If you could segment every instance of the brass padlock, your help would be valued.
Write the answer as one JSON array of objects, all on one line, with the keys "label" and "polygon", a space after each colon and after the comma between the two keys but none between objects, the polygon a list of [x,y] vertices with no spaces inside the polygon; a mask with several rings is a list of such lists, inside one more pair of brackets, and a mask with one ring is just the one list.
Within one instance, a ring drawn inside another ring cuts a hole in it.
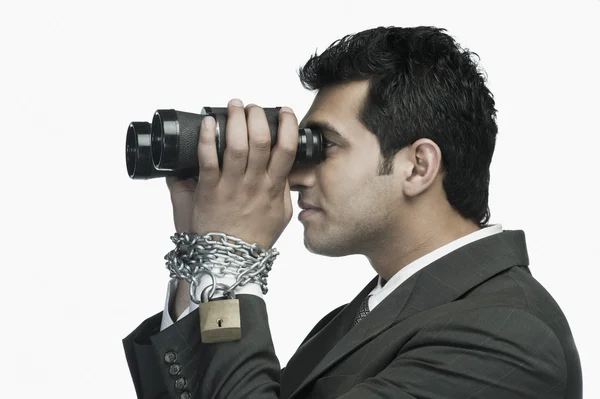
[{"label": "brass padlock", "polygon": [[[201,299],[199,306],[201,339],[203,343],[216,343],[236,341],[241,339],[241,324],[239,300],[234,298],[233,291],[228,299],[220,299],[209,301],[207,293],[210,286],[202,292]],[[216,286],[224,286],[221,283]]]}]

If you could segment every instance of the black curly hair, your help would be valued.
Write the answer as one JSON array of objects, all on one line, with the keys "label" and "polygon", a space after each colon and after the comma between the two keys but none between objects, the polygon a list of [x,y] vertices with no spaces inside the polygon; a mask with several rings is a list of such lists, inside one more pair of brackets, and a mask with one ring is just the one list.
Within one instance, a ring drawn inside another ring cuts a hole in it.
[{"label": "black curly hair", "polygon": [[478,69],[479,55],[463,48],[441,28],[420,26],[406,28],[394,27],[379,27],[348,35],[334,42],[319,55],[315,53],[298,72],[302,85],[308,90],[319,90],[327,86],[355,81],[369,80],[369,91],[360,113],[360,121],[378,138],[382,155],[379,174],[390,174],[393,170],[393,155],[421,138],[429,138],[438,145],[442,153],[443,186],[449,203],[465,218],[472,220],[481,227],[487,226],[490,216],[488,202],[490,174],[489,168],[494,150],[497,131],[495,102],[492,94],[486,86],[485,72]]}]

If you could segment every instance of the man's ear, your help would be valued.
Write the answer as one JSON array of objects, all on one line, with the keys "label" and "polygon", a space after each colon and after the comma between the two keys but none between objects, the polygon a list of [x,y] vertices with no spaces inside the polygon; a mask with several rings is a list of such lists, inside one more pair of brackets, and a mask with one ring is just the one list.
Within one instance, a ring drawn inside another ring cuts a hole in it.
[{"label": "man's ear", "polygon": [[440,149],[436,143],[429,139],[420,139],[407,148],[407,155],[405,160],[403,190],[405,195],[409,197],[414,197],[419,195],[428,189],[434,182],[440,170],[442,161],[442,154]]}]

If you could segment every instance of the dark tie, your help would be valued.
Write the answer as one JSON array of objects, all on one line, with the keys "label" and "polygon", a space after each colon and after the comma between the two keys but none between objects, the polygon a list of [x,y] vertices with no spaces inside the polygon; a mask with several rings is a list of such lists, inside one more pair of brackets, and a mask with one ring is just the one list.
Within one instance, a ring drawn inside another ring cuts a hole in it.
[{"label": "dark tie", "polygon": [[[368,303],[369,299],[372,295],[368,295],[363,301],[360,306],[353,322],[352,327],[356,326],[363,318],[367,316],[370,311]],[[382,278],[381,279],[381,286],[383,287],[387,282],[388,281]]]},{"label": "dark tie", "polygon": [[353,322],[352,327],[356,326],[363,318],[367,316],[370,311],[368,303],[369,299],[372,295],[368,295],[363,301],[360,306]]}]

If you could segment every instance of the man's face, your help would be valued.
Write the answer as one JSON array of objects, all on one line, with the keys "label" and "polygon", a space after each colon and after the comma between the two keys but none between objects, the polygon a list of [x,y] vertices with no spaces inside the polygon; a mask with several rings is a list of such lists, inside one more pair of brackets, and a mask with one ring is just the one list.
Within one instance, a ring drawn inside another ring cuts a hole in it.
[{"label": "man's face", "polygon": [[[377,138],[358,119],[359,111],[368,91],[368,82],[356,82],[340,86],[325,88],[319,92],[307,114],[300,123],[300,127],[318,127],[322,129],[325,139],[329,142],[324,161],[317,165],[299,166],[293,169],[289,179],[291,189],[299,192],[299,203],[320,209],[301,219],[305,229],[304,236],[305,245],[309,251],[328,256],[343,256],[353,254],[363,254],[374,247],[381,247],[394,218],[394,208],[401,206],[396,200],[398,191],[393,175],[379,176],[380,148]],[[324,126],[329,126],[340,134],[339,136]]]}]

